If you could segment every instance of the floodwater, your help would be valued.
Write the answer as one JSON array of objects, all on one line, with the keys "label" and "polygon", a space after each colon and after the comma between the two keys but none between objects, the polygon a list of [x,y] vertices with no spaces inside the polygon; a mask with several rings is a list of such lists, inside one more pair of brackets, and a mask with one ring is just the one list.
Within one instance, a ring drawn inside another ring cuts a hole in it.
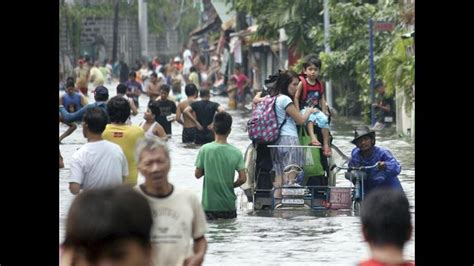
[{"label": "floodwater", "polygon": [[[301,211],[282,210],[274,211],[253,211],[251,205],[247,201],[240,188],[236,188],[238,219],[208,223],[208,248],[203,265],[350,265],[369,257],[369,250],[366,243],[362,240],[359,217],[355,216],[350,212],[336,211],[328,211],[324,212],[307,210]],[[169,181],[176,186],[187,189],[201,198],[202,180],[194,178],[194,164],[199,146],[181,144],[182,126],[173,122],[172,137],[168,142],[171,153],[171,169],[169,175]],[[377,135],[377,145],[389,148],[402,165],[402,171],[399,177],[410,202],[413,223],[415,218],[414,197],[414,181],[415,177],[414,160],[414,145],[389,131]],[[79,124],[76,130],[59,145],[66,167],[59,170],[60,210],[60,242],[64,240],[65,221],[70,204],[74,197],[69,191],[66,179],[70,173],[68,168],[72,154],[87,141],[82,134],[82,128]],[[352,126],[360,121],[334,116],[332,124],[333,143],[349,156],[353,145],[349,142],[353,137]],[[250,114],[248,110],[230,110],[233,120],[232,131],[228,141],[244,153],[250,142],[244,128]],[[132,124],[138,124],[142,119],[148,100],[148,96],[141,96],[139,114],[132,118]],[[412,239],[407,244],[404,251],[406,259],[414,260],[414,233]],[[337,186],[349,186],[349,181],[345,180],[341,171],[337,178]],[[217,96],[210,98],[227,108],[227,98]],[[116,84],[106,84],[109,90],[110,97],[114,96]],[[59,135],[67,129],[66,125],[60,124]],[[94,101],[90,92],[90,102]],[[336,155],[336,163],[341,162]]]}]

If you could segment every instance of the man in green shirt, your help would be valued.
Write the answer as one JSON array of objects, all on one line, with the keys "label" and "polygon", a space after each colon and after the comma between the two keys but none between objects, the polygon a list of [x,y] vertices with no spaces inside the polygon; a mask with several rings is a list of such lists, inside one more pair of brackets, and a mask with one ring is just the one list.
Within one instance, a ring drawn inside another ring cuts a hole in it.
[{"label": "man in green shirt", "polygon": [[[207,219],[212,220],[221,218],[226,219],[231,219],[237,216],[236,209],[234,188],[239,186],[246,182],[246,176],[243,156],[240,150],[232,145],[227,143],[227,139],[231,131],[232,121],[232,117],[226,112],[219,112],[214,117],[213,126],[215,133],[215,141],[202,146],[198,154],[195,165],[196,166],[195,173],[196,178],[200,178],[205,175],[203,184],[202,203]],[[238,178],[234,181],[235,170],[238,172]]]}]

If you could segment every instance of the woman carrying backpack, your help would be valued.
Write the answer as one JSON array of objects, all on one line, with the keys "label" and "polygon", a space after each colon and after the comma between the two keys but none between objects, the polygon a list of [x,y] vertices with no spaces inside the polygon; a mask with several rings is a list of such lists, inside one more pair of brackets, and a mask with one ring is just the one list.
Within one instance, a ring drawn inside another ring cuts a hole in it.
[{"label": "woman carrying backpack", "polygon": [[[308,108],[302,116],[295,106],[292,99],[295,94],[299,80],[295,72],[287,70],[279,70],[279,72],[271,76],[265,80],[265,84],[268,89],[268,95],[261,98],[261,92],[257,93],[253,101],[256,104],[268,97],[277,97],[275,103],[275,110],[277,115],[278,125],[281,126],[279,139],[273,144],[277,145],[294,146],[300,145],[296,125],[303,125],[311,113],[318,111],[314,108]],[[281,187],[287,180],[282,181],[284,167],[290,164],[296,164],[301,166],[304,164],[303,149],[290,147],[278,147],[276,148],[271,148],[271,155],[273,163],[273,169],[275,172],[275,179],[273,183],[274,187]],[[275,191],[274,198],[281,198],[281,189]]]}]

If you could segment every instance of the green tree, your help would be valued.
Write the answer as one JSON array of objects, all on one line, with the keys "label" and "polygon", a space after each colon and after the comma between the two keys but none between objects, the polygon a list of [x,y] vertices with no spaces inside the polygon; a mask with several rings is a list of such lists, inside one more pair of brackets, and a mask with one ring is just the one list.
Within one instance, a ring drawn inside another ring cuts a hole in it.
[{"label": "green tree", "polygon": [[[412,99],[412,88],[414,84],[415,66],[415,62],[414,55],[407,54],[407,51],[413,47],[413,39],[402,39],[400,35],[393,41],[389,49],[384,50],[380,64],[381,75],[386,87],[388,95],[394,95],[396,90],[402,90],[404,93],[407,99]],[[411,112],[411,106],[409,103],[406,107],[407,112]]]},{"label": "green tree", "polygon": [[315,43],[309,33],[316,27],[322,27],[323,20],[322,13],[322,0],[307,0],[293,1],[277,0],[273,1],[253,0],[229,0],[237,11],[242,12],[246,12],[256,19],[258,26],[256,37],[277,40],[279,35],[278,30],[284,28],[288,38],[287,42],[289,47],[294,47],[296,51],[301,54],[305,54],[317,51],[321,51],[323,47],[321,43]]},{"label": "green tree", "polygon": [[[368,123],[370,107],[370,85],[369,62],[369,36],[368,23],[369,19],[376,21],[388,21],[397,22],[397,6],[389,1],[381,2],[377,4],[362,4],[357,1],[351,1],[344,3],[335,3],[331,2],[330,8],[331,20],[331,35],[330,44],[333,51],[330,55],[323,52],[319,55],[323,63],[324,73],[326,78],[330,77],[333,82],[333,93],[336,109],[341,110],[343,114],[350,115],[358,115],[362,114]],[[380,32],[374,33],[374,62],[377,78],[383,76],[382,72],[383,68],[379,67],[383,52],[389,47],[393,40],[396,32],[400,30],[400,26],[397,26],[395,32]]]}]

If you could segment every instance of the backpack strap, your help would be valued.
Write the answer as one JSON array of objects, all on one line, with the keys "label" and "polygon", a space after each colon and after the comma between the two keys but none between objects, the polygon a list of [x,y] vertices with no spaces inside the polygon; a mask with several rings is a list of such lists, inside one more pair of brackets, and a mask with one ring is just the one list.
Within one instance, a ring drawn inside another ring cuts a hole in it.
[{"label": "backpack strap", "polygon": [[285,117],[282,123],[279,127],[279,132],[281,130],[282,126],[286,123],[287,119],[286,120],[286,115],[285,113]]},{"label": "backpack strap", "polygon": [[[285,110],[285,115],[284,119],[282,123],[279,127],[279,133],[282,127],[286,122],[287,121],[286,117],[287,117],[286,111]],[[276,114],[276,109],[275,111],[276,106],[275,108],[277,97],[279,96],[272,96],[270,97],[275,97],[275,100],[273,108],[274,108],[275,116]],[[277,121],[278,123],[278,119],[277,117]]]},{"label": "backpack strap", "polygon": [[282,123],[279,127],[278,134],[279,134],[278,139],[280,138],[281,134],[281,129],[286,122],[287,121],[286,117],[286,113],[285,116],[285,117]]}]

